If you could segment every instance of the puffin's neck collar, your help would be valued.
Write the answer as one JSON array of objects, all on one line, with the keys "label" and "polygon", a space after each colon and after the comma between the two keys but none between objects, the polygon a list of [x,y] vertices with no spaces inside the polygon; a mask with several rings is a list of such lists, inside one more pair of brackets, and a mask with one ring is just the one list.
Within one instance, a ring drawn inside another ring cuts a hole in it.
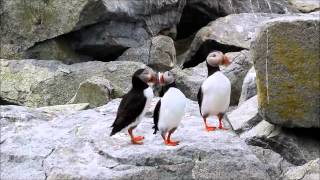
[{"label": "puffin's neck collar", "polygon": [[220,67],[218,66],[213,66],[209,65],[206,61],[208,72],[208,77],[218,71],[220,71]]}]

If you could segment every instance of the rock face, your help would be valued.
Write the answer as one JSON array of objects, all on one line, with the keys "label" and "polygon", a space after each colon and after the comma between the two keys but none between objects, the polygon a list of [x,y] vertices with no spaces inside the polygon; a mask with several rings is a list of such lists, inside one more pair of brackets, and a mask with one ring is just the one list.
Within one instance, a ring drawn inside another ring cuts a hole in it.
[{"label": "rock face", "polygon": [[288,2],[297,9],[302,12],[306,12],[306,13],[314,11],[320,10],[320,4],[318,0],[289,0]]},{"label": "rock face", "polygon": [[244,102],[248,99],[256,95],[257,94],[256,79],[256,73],[254,67],[252,67],[249,71],[245,77],[243,81],[241,93],[239,101],[239,105],[240,104]]},{"label": "rock face", "polygon": [[[169,147],[165,146],[159,134],[153,136],[152,119],[148,118],[144,119],[137,129],[136,134],[145,136],[144,145],[139,146],[130,144],[129,137],[121,133],[111,137],[109,136],[111,129],[109,128],[115,117],[120,100],[116,99],[104,106],[94,109],[75,112],[43,112],[42,110],[16,106],[1,106],[1,113],[1,125],[2,129],[1,142],[1,179],[24,179],[28,178],[37,179],[129,179],[201,179],[209,177],[213,178],[218,177],[224,179],[269,179],[264,164],[259,161],[244,142],[231,131],[217,131],[209,133],[204,130],[201,117],[197,110],[198,106],[196,102],[188,101],[188,107],[181,126],[173,135],[173,139],[182,140],[178,147]],[[209,119],[217,125],[217,119]]]},{"label": "rock face", "polygon": [[228,1],[210,0],[187,0],[187,5],[195,9],[197,9],[208,16],[212,18],[223,16],[231,14],[246,13],[274,13],[283,14],[293,12],[298,12],[295,8],[290,6],[285,0],[253,0],[255,1],[249,0],[232,0]]},{"label": "rock face", "polygon": [[91,108],[92,107],[96,107],[101,106],[106,104],[114,97],[116,97],[114,90],[115,92],[115,90],[110,81],[104,78],[100,77],[91,77],[90,79],[83,81],[85,82],[80,83],[79,87],[75,95],[70,101],[69,103],[73,104],[76,103],[89,103]]},{"label": "rock face", "polygon": [[[247,13],[241,14],[234,14],[224,17],[218,19],[210,23],[206,26],[200,29],[195,36],[189,48],[185,53],[183,62],[185,63],[183,67],[188,67],[196,65],[204,61],[209,52],[213,50],[219,50],[225,52],[230,52],[239,51],[242,49],[249,49],[252,41],[254,38],[256,29],[264,23],[262,22],[281,16],[277,14],[269,14],[259,13],[255,14]],[[244,27],[243,24],[247,24]]]},{"label": "rock face", "polygon": [[177,64],[176,59],[176,53],[173,40],[170,37],[161,35],[159,36],[153,37],[152,39],[147,41],[143,46],[135,48],[130,48],[123,53],[117,60],[120,61],[130,61],[141,62],[155,69],[156,70],[169,70],[173,68],[173,66]]},{"label": "rock face", "polygon": [[272,20],[265,25],[260,31],[253,48],[253,59],[257,74],[257,84],[259,99],[259,107],[261,113],[267,121],[287,127],[320,127],[319,113],[320,109],[320,88],[319,79],[320,73],[318,67],[320,66],[319,55],[320,50],[319,43],[319,16],[306,15],[297,17],[285,17]]},{"label": "rock face", "polygon": [[[241,92],[243,79],[248,71],[252,65],[250,58],[250,54],[248,50],[244,50],[240,52],[226,53],[232,63],[227,67],[220,66],[221,70],[228,78],[231,82],[232,87],[231,90],[231,99],[230,103],[237,106]],[[181,89],[184,94],[191,99],[195,100],[197,99],[197,95],[199,88],[204,80],[206,79],[207,75],[207,67],[204,61],[195,67],[185,69],[181,71],[179,68],[176,68],[172,71],[176,74],[176,78],[177,87]]]},{"label": "rock face", "polygon": [[[147,0],[135,1],[101,0],[82,0],[46,1],[38,0],[30,2],[22,0],[14,0],[12,1],[3,1],[2,6],[2,13],[3,20],[0,33],[2,49],[1,52],[1,58],[11,59],[24,58],[36,58],[35,55],[29,52],[25,56],[25,51],[32,47],[37,43],[63,35],[68,34],[68,39],[71,43],[73,48],[77,50],[82,54],[101,60],[114,60],[117,55],[129,47],[137,47],[143,45],[147,39],[158,34],[163,30],[174,28],[179,21],[183,8],[185,4],[185,0],[155,0],[151,1]],[[38,55],[41,55],[41,59],[54,59],[53,54],[48,53],[45,48],[45,44],[37,44]]]},{"label": "rock face", "polygon": [[36,0],[32,1],[18,0],[10,0],[12,1],[1,0],[1,29],[0,33],[1,39],[1,52],[0,57],[11,59],[18,58],[20,53],[33,46],[36,42],[40,42],[78,29],[90,24],[97,23],[106,17],[103,9],[102,1],[96,0],[74,0],[52,1],[48,1]]},{"label": "rock face", "polygon": [[99,76],[108,79],[116,89],[120,91],[117,95],[120,95],[128,91],[131,85],[131,76],[137,69],[145,67],[144,64],[136,62],[102,62],[94,61],[83,63],[79,63],[71,65],[65,65],[58,61],[32,60],[0,60],[1,74],[1,98],[10,102],[22,105],[36,107],[50,105],[64,104],[70,101],[77,91],[80,83],[94,76]]},{"label": "rock face", "polygon": [[148,1],[150,0],[130,1],[123,1],[114,0],[110,1],[104,1],[106,9],[107,9],[105,13],[109,15],[109,18],[103,22],[79,31],[74,34],[74,41],[73,45],[76,50],[84,54],[95,57],[96,59],[103,60],[112,60],[128,48],[142,46],[146,41],[152,37],[162,33],[163,30],[174,28],[179,21],[183,8],[185,4],[185,0],[169,0],[171,1],[162,0]]}]

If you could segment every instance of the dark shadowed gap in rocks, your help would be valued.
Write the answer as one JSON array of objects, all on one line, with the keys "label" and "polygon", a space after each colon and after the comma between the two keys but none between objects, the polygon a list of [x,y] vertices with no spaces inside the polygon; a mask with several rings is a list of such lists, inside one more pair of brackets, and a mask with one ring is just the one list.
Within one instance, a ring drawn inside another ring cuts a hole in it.
[{"label": "dark shadowed gap in rocks", "polygon": [[295,165],[300,166],[311,160],[319,157],[320,149],[320,145],[319,128],[310,128],[306,129],[302,128],[282,128],[282,132],[278,135],[271,137],[267,137],[263,136],[261,137],[254,137],[250,139],[246,139],[246,144],[254,146],[258,146],[266,149],[270,149],[278,153],[285,159],[289,162]]},{"label": "dark shadowed gap in rocks", "polygon": [[0,105],[18,105],[18,104],[11,102],[8,101],[3,99],[3,98],[0,97]]},{"label": "dark shadowed gap in rocks", "polygon": [[184,9],[179,23],[177,26],[177,40],[184,39],[190,36],[196,32],[201,28],[204,26],[205,26],[211,21],[215,19],[211,18],[207,15],[198,10],[187,5]]},{"label": "dark shadowed gap in rocks", "polygon": [[214,50],[222,51],[223,53],[232,52],[238,52],[244,49],[236,46],[222,44],[214,40],[208,40],[203,43],[202,43],[200,47],[195,54],[191,57],[190,61],[188,61],[183,64],[183,68],[188,68],[196,66],[204,61],[209,53]]}]

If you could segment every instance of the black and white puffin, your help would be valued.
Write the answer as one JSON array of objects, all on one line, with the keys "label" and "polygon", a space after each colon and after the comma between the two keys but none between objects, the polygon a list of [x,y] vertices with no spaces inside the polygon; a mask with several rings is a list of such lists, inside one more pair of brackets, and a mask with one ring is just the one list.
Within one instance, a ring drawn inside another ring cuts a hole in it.
[{"label": "black and white puffin", "polygon": [[171,140],[171,135],[178,127],[185,113],[186,102],[186,98],[184,94],[180,90],[175,87],[176,86],[174,76],[169,70],[164,73],[159,73],[159,82],[162,87],[162,93],[160,91],[160,95],[163,93],[163,97],[159,100],[155,108],[154,113],[154,135],[159,130],[164,141],[166,145],[171,146],[175,146],[179,144],[179,141],[175,141]]},{"label": "black and white puffin", "polygon": [[231,85],[230,81],[220,70],[219,65],[229,65],[230,63],[229,59],[220,51],[213,51],[207,56],[206,61],[207,66],[208,70],[208,76],[206,80],[202,84],[198,92],[197,97],[201,116],[202,116],[204,121],[206,130],[211,131],[215,130],[215,126],[209,126],[207,123],[207,117],[210,115],[217,115],[219,119],[219,129],[227,129],[222,127],[222,119],[226,110],[229,106],[230,102],[231,89]]},{"label": "black and white puffin", "polygon": [[145,69],[140,69],[136,71],[133,75],[132,80],[132,87],[130,91],[126,94],[123,97],[118,108],[117,115],[116,119],[112,125],[113,129],[110,135],[111,136],[118,132],[122,130],[127,129],[130,136],[133,144],[143,144],[141,141],[145,138],[142,136],[134,136],[132,132],[142,120],[145,114],[147,109],[150,105],[151,101],[154,96],[152,88],[150,86],[158,81],[155,73],[151,69],[147,68]]}]

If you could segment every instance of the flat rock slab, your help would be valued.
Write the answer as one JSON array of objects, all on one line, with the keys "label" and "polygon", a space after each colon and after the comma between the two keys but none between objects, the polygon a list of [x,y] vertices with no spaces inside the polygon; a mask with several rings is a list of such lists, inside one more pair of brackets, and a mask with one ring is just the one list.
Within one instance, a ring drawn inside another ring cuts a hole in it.
[{"label": "flat rock slab", "polygon": [[[124,133],[119,133],[112,137],[109,136],[111,130],[110,126],[115,118],[120,99],[116,99],[101,107],[94,109],[80,111],[68,114],[53,112],[49,113],[36,109],[14,106],[2,106],[1,111],[6,113],[1,114],[1,168],[2,172],[1,179],[22,179],[26,178],[41,179],[142,179],[201,179],[205,178],[214,179],[269,179],[264,164],[260,162],[245,143],[231,130],[225,131],[219,130],[212,132],[205,132],[203,122],[199,114],[197,102],[188,101],[188,107],[181,125],[171,138],[181,141],[180,145],[175,147],[165,146],[160,134],[153,135],[152,118],[146,118],[138,127],[134,134],[145,136],[144,145],[131,145],[129,136]],[[209,118],[210,124],[219,124],[217,119]],[[155,98],[153,105],[157,102]]]}]

